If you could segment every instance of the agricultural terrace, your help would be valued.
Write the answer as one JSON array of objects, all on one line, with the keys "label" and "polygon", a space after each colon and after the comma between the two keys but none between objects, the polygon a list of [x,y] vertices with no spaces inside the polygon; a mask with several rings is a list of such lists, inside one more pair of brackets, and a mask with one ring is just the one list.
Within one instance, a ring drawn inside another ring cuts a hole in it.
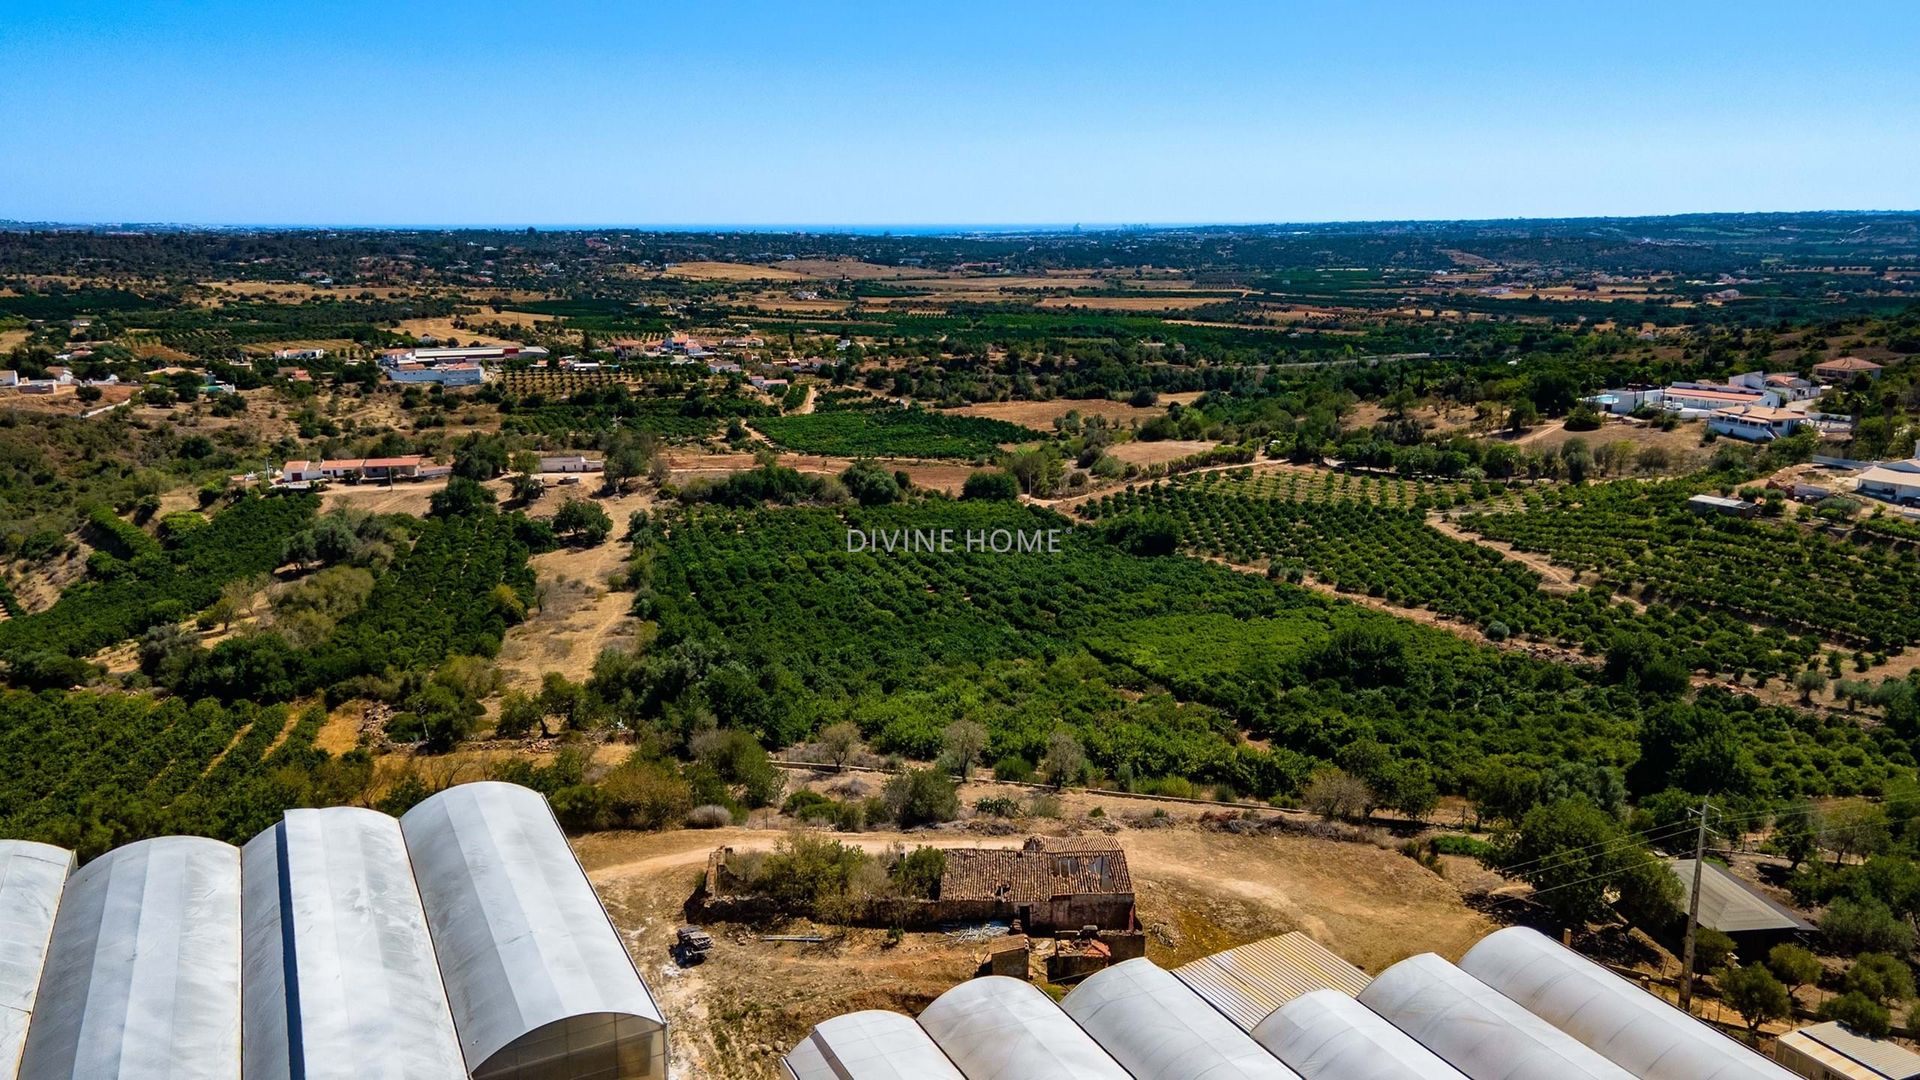
[{"label": "agricultural terrace", "polygon": [[1003,421],[911,408],[834,408],[809,414],[758,418],[752,425],[775,444],[795,452],[849,457],[978,458],[996,454],[1002,444],[1025,442],[1046,437],[1045,433]]},{"label": "agricultural terrace", "polygon": [[312,745],[326,715],[319,707],[296,712],[285,706],[232,705],[111,693],[41,693],[0,691],[0,710],[10,721],[0,728],[0,829],[7,836],[70,846],[87,859],[115,846],[158,834],[191,833],[240,842],[274,822],[288,806],[326,805],[348,794],[338,788],[372,772],[365,753],[334,759]]},{"label": "agricultural terrace", "polygon": [[[1212,475],[1206,483],[1162,483],[1090,499],[1076,509],[1093,522],[1133,515],[1164,515],[1174,523],[1182,549],[1241,565],[1267,567],[1278,576],[1298,578],[1308,575],[1340,592],[1364,594],[1404,608],[1422,608],[1473,625],[1495,640],[1516,636],[1603,652],[1622,631],[1647,631],[1678,650],[1678,658],[1691,670],[1772,677],[1795,671],[1818,650],[1818,643],[1774,627],[1759,631],[1725,613],[1689,608],[1637,610],[1592,587],[1561,596],[1540,589],[1540,575],[1488,548],[1444,536],[1425,522],[1425,508],[1417,498],[1404,508],[1371,498],[1394,490],[1378,480],[1347,497],[1326,498],[1326,481],[1301,480],[1297,488],[1305,499],[1277,498],[1271,481],[1256,495],[1242,492],[1251,483],[1236,472]],[[1471,485],[1461,485],[1456,493],[1472,497]]]},{"label": "agricultural terrace", "polygon": [[1920,553],[1910,545],[1835,539],[1793,524],[1691,514],[1685,501],[1704,488],[1698,481],[1677,481],[1658,484],[1617,483],[1532,493],[1523,512],[1469,514],[1460,519],[1461,526],[1524,551],[1547,554],[1557,563],[1598,572],[1602,581],[1617,589],[1636,588],[1642,599],[1729,612],[1742,618],[1781,625],[1875,653],[1896,652],[1920,639]]},{"label": "agricultural terrace", "polygon": [[[1636,759],[1644,716],[1661,709],[1660,745],[1738,734],[1747,789],[1778,794],[1859,789],[1899,772],[1913,755],[1893,734],[1709,690],[1689,701],[1656,703],[1596,672],[1483,646],[1406,620],[1191,558],[1131,555],[1096,529],[1075,529],[1058,555],[848,553],[846,528],[1051,528],[1066,522],[1045,511],[1007,504],[929,502],[842,512],[816,508],[734,511],[698,507],[678,512],[642,554],[637,613],[658,622],[661,634],[626,690],[639,717],[673,729],[710,710],[776,746],[797,742],[827,723],[851,719],[877,750],[925,760],[938,756],[943,728],[957,717],[977,719],[990,733],[987,758],[1014,775],[1040,759],[1050,734],[1063,725],[1079,735],[1095,768],[1118,783],[1176,777],[1262,796],[1295,794],[1313,769],[1357,744],[1385,745],[1373,779],[1411,808],[1436,790],[1460,791],[1491,757],[1544,769],[1570,759],[1625,767]],[[1639,770],[1648,791],[1672,784],[1664,748]]]}]

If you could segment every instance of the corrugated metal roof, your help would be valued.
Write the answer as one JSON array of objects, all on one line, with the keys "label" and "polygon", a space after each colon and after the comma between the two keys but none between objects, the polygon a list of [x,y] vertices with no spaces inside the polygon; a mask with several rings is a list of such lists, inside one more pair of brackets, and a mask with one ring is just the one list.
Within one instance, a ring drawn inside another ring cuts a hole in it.
[{"label": "corrugated metal roof", "polygon": [[1172,973],[1202,998],[1244,1030],[1250,1031],[1265,1017],[1292,1000],[1317,989],[1334,989],[1355,997],[1367,987],[1370,977],[1302,932],[1295,931],[1217,953],[1176,968]]},{"label": "corrugated metal roof", "polygon": [[[1724,933],[1778,930],[1805,931],[1814,929],[1813,925],[1741,881],[1722,866],[1710,861],[1703,865],[1699,924]],[[1681,884],[1683,906],[1690,904],[1694,872],[1694,859],[1674,859],[1669,864]]]},{"label": "corrugated metal roof", "polygon": [[72,852],[54,846],[26,841],[0,840],[0,1080],[12,1080],[16,1077],[40,983],[59,900],[76,860]]},{"label": "corrugated metal roof", "polygon": [[[1920,1055],[1891,1042],[1863,1037],[1849,1032],[1837,1022],[1831,1021],[1796,1030],[1780,1037],[1779,1042],[1818,1060],[1827,1067],[1857,1080],[1913,1080],[1920,1075]],[[1827,1050],[1827,1054],[1817,1053],[1821,1049]]]}]

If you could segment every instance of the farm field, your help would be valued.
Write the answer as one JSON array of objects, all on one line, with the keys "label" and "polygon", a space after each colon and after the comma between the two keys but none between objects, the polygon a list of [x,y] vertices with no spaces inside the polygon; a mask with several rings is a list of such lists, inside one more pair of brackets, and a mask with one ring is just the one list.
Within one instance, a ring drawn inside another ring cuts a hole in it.
[{"label": "farm field", "polygon": [[1040,432],[1003,421],[915,409],[837,409],[792,416],[755,418],[751,425],[777,446],[800,453],[858,457],[868,456],[935,458],[979,458],[995,454],[1002,444],[1018,443],[1039,437]]},{"label": "farm field", "polygon": [[1461,526],[1524,551],[1544,554],[1564,565],[1597,571],[1600,579],[1620,588],[1633,587],[1642,601],[1716,610],[1817,634],[1844,647],[1884,653],[1920,642],[1920,613],[1911,605],[1886,602],[1891,597],[1920,595],[1920,561],[1913,552],[1836,540],[1795,525],[1764,521],[1710,520],[1689,512],[1684,504],[1696,485],[1620,483],[1570,491],[1546,491],[1530,498],[1523,512],[1463,515]]},{"label": "farm field", "polygon": [[1371,494],[1325,501],[1330,482],[1290,477],[1288,481],[1214,473],[1193,482],[1165,483],[1084,501],[1075,512],[1091,520],[1138,513],[1167,514],[1178,526],[1183,547],[1245,565],[1276,565],[1284,574],[1290,566],[1342,591],[1363,593],[1402,607],[1419,607],[1487,629],[1499,623],[1498,635],[1582,644],[1596,653],[1620,631],[1647,631],[1675,644],[1688,668],[1713,672],[1748,670],[1776,677],[1796,671],[1819,646],[1778,629],[1756,632],[1732,616],[1696,608],[1667,609],[1656,619],[1590,588],[1562,596],[1542,591],[1537,573],[1482,546],[1448,538],[1424,523],[1424,505],[1403,506],[1397,500],[1418,490],[1383,484],[1380,493],[1397,501],[1378,503]]}]

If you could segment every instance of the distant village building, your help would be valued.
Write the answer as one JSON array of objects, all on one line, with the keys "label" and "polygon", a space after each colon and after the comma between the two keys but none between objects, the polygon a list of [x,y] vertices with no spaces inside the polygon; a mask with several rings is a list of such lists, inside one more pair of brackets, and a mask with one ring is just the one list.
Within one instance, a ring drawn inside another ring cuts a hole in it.
[{"label": "distant village building", "polygon": [[1883,370],[1882,365],[1856,357],[1847,356],[1825,361],[1815,365],[1813,371],[1816,380],[1825,383],[1850,382],[1856,377],[1863,374],[1874,379],[1879,378]]},{"label": "distant village building", "polygon": [[1777,394],[1782,402],[1805,400],[1818,396],[1820,388],[1814,383],[1791,372],[1778,372],[1772,373],[1748,372],[1733,376],[1729,381],[1732,386]]},{"label": "distant village building", "polygon": [[277,484],[284,487],[310,484],[317,481],[395,480],[418,480],[451,475],[451,466],[429,464],[422,455],[353,459],[329,459],[317,462],[306,460],[290,460],[283,465]]},{"label": "distant village building", "polygon": [[409,384],[438,383],[444,386],[459,386],[478,385],[486,380],[486,370],[477,362],[455,362],[426,366],[418,363],[404,362],[387,367],[388,379],[394,383]]},{"label": "distant village building", "polygon": [[294,348],[275,350],[271,357],[276,360],[315,360],[322,359],[328,354],[324,348]]}]

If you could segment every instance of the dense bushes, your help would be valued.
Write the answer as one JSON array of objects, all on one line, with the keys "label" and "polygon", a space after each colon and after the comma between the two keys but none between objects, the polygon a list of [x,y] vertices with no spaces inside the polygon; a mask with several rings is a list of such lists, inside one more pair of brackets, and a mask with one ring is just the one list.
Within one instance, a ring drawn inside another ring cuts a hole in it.
[{"label": "dense bushes", "polygon": [[240,843],[274,822],[285,808],[353,802],[363,796],[372,779],[372,761],[361,751],[336,758],[312,747],[326,715],[317,707],[295,714],[283,706],[235,705],[113,694],[0,691],[0,787],[0,834],[69,846],[88,858],[115,846],[156,835],[191,832]]},{"label": "dense bushes", "polygon": [[101,510],[93,515],[96,533],[111,544],[96,551],[95,576],[66,590],[49,610],[0,623],[0,655],[12,659],[35,653],[82,657],[138,635],[147,627],[184,618],[214,603],[226,582],[279,567],[287,538],[308,524],[319,501],[313,495],[269,498],[244,497],[166,551],[140,530]]}]

